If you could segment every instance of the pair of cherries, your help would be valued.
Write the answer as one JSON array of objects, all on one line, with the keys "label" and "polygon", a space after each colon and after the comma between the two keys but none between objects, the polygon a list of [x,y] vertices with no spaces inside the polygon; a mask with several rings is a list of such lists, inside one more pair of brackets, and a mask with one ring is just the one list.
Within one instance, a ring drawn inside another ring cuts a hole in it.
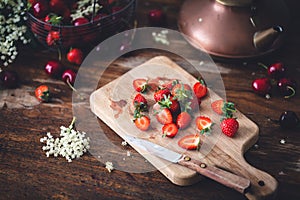
[{"label": "pair of cherries", "polygon": [[289,98],[295,95],[296,93],[297,84],[296,81],[286,76],[287,72],[287,68],[285,67],[283,63],[279,62],[272,64],[268,67],[261,63],[258,64],[263,67],[267,70],[268,77],[261,78],[255,79],[252,83],[252,87],[254,92],[258,94],[266,97],[270,97],[272,90],[274,87],[278,90],[279,94],[283,96],[285,98]]}]

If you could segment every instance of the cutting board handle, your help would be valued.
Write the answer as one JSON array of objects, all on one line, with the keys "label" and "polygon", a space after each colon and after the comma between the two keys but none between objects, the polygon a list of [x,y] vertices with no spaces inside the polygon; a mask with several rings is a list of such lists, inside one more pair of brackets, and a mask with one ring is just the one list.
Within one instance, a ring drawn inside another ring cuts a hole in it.
[{"label": "cutting board handle", "polygon": [[275,178],[270,175],[267,173],[256,168],[247,163],[246,160],[243,158],[239,160],[239,169],[234,169],[235,171],[237,170],[241,174],[242,174],[251,181],[251,186],[247,191],[245,195],[249,200],[271,199],[275,198],[276,193],[278,185],[278,183]]}]

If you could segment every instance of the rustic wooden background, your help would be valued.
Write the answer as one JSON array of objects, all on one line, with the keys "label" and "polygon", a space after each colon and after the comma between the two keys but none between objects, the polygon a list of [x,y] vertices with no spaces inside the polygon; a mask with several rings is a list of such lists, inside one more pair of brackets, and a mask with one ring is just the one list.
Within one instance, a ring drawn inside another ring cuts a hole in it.
[{"label": "rustic wooden background", "polygon": [[[67,126],[72,119],[72,92],[62,81],[49,78],[44,72],[43,67],[47,60],[58,57],[56,52],[48,50],[40,46],[26,46],[21,49],[17,59],[9,68],[17,71],[21,78],[21,86],[15,90],[0,90],[0,199],[204,199],[245,199],[242,195],[217,183],[207,179],[191,186],[183,187],[172,185],[158,170],[146,173],[129,173],[118,170],[108,173],[103,164],[89,153],[71,163],[62,158],[47,158],[42,150],[42,145],[39,140],[49,131],[53,133],[57,132],[62,124]],[[216,64],[220,67],[221,73],[225,86],[228,100],[235,102],[238,109],[259,126],[260,130],[260,137],[256,145],[245,154],[246,160],[252,165],[270,174],[278,180],[279,184],[277,199],[300,199],[299,189],[300,183],[300,150],[299,129],[293,130],[283,130],[269,119],[277,119],[284,110],[294,110],[300,117],[300,98],[299,94],[288,100],[278,97],[267,100],[254,94],[251,89],[251,83],[254,78],[264,76],[265,71],[257,66],[257,61],[249,61],[229,62],[216,60]],[[277,52],[259,59],[260,62],[269,64],[275,61],[282,61],[289,69],[289,75],[299,82],[300,73],[299,56],[300,38],[299,1],[293,0],[286,0],[293,16],[292,26],[284,46]],[[157,55],[167,55],[180,64],[180,59],[174,55],[167,53],[148,50],[134,52],[120,58],[107,69],[99,84],[103,85],[118,77],[127,71],[130,63],[135,66]],[[157,7],[166,9],[168,23],[166,27],[177,30],[177,16],[182,0],[151,0],[147,1],[138,1],[137,13],[138,27],[148,26],[147,15],[149,10]],[[43,83],[49,85],[55,99],[50,103],[39,103],[34,97],[34,88]],[[101,127],[115,144],[120,144],[122,140],[106,125],[99,121]],[[279,143],[283,138],[286,144]],[[77,70],[76,66],[70,66]],[[62,61],[67,64],[66,60]]]}]

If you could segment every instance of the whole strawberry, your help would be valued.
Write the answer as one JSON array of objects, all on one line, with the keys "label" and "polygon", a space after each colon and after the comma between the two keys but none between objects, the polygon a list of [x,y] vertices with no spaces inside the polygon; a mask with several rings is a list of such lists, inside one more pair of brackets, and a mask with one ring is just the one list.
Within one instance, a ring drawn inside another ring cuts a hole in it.
[{"label": "whole strawberry", "polygon": [[76,48],[74,48],[70,50],[67,54],[67,58],[70,63],[73,63],[79,65],[82,63],[83,59],[83,53],[80,49]]},{"label": "whole strawberry", "polygon": [[239,128],[239,124],[237,120],[234,118],[227,118],[223,120],[220,125],[222,132],[229,137],[233,137],[235,135]]}]

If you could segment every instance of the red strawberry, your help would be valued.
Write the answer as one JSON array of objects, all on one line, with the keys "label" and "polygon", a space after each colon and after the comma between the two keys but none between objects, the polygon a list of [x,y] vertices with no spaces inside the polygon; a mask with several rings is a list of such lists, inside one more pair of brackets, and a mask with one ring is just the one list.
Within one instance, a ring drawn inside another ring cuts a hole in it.
[{"label": "red strawberry", "polygon": [[167,82],[162,85],[163,87],[164,88],[169,89],[171,91],[174,85],[178,84],[179,81],[176,79],[172,79],[174,80],[171,80]]},{"label": "red strawberry", "polygon": [[155,112],[156,116],[155,114],[157,121],[158,119],[158,122],[164,125],[164,124],[168,124],[172,123],[173,119],[172,114],[170,110],[166,108],[161,109],[163,110],[159,110],[156,114]]},{"label": "red strawberry", "polygon": [[211,127],[213,124],[210,118],[205,116],[200,116],[196,118],[196,125],[200,132],[201,133],[209,132],[211,128]]},{"label": "red strawberry", "polygon": [[170,95],[170,91],[167,89],[161,89],[157,91],[154,93],[154,99],[157,103],[158,102],[162,100],[166,97],[166,98]]},{"label": "red strawberry", "polygon": [[142,92],[142,93],[147,91],[148,87],[148,81],[145,79],[135,79],[133,82],[133,89],[134,87],[135,91],[140,92]]},{"label": "red strawberry", "polygon": [[49,32],[46,38],[46,42],[49,46],[56,45],[60,39],[60,33],[57,31],[49,31]]},{"label": "red strawberry", "polygon": [[82,63],[83,59],[83,53],[80,49],[76,48],[72,48],[67,54],[67,58],[69,62],[79,65]]},{"label": "red strawberry", "polygon": [[234,118],[227,118],[223,120],[220,125],[221,127],[222,132],[226,135],[230,137],[233,137],[235,135],[239,128],[239,124],[237,120]]},{"label": "red strawberry", "polygon": [[48,86],[45,85],[42,85],[38,86],[35,90],[35,95],[38,100],[42,102],[49,102],[50,98],[50,92]]},{"label": "red strawberry", "polygon": [[184,129],[188,127],[190,125],[191,121],[191,117],[189,113],[185,112],[182,112],[177,116],[176,123],[179,129]]},{"label": "red strawberry", "polygon": [[193,99],[190,100],[190,107],[192,111],[196,111],[199,110],[199,107],[201,103],[201,99],[196,97],[197,96],[193,96]]},{"label": "red strawberry", "polygon": [[200,136],[197,134],[190,134],[192,135],[187,135],[182,138],[178,141],[178,145],[183,148],[188,150],[192,150],[199,149],[200,147]]},{"label": "red strawberry", "polygon": [[191,92],[191,87],[187,84],[177,83],[179,84],[174,85],[171,91],[171,93],[174,97],[179,95],[181,94],[185,94],[189,92],[190,90]]},{"label": "red strawberry", "polygon": [[172,97],[174,96],[167,95],[169,96],[164,96],[164,98],[162,100],[158,101],[158,105],[159,104],[161,108],[166,108],[170,109],[170,110],[172,114],[176,114],[178,113],[180,109],[180,105],[178,101],[177,100]]},{"label": "red strawberry", "polygon": [[135,126],[141,130],[144,131],[148,130],[150,125],[150,120],[147,116],[143,115],[139,117],[134,120]]},{"label": "red strawberry", "polygon": [[177,128],[176,124],[172,123],[168,124],[165,124],[162,128],[163,137],[164,136],[165,136],[173,138],[178,132],[178,126]]},{"label": "red strawberry", "polygon": [[199,82],[195,83],[193,87],[194,94],[195,94],[197,98],[202,98],[206,96],[207,92],[207,87],[203,79],[200,79]]},{"label": "red strawberry", "polygon": [[147,104],[147,101],[143,95],[138,93],[134,98],[134,103],[142,103]]},{"label": "red strawberry", "polygon": [[233,116],[233,112],[235,112],[236,111],[234,103],[230,102],[226,102],[223,100],[217,100],[213,102],[212,101],[211,106],[213,111],[220,115],[224,115],[227,118],[231,118]]},{"label": "red strawberry", "polygon": [[213,102],[212,101],[211,106],[213,111],[220,115],[224,114],[223,113],[223,109],[222,111],[224,104],[224,100],[217,100]]}]

